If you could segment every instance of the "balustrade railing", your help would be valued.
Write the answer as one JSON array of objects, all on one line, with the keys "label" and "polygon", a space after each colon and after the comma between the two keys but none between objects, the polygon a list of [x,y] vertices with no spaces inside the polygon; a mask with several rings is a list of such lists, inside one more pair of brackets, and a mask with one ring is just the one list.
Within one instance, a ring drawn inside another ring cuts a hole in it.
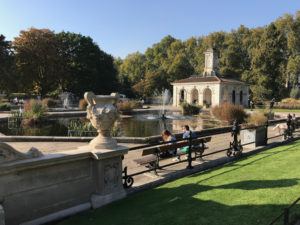
[{"label": "balustrade railing", "polygon": [[[233,157],[237,158],[242,155],[243,147],[252,144],[256,143],[253,141],[241,144],[241,142],[239,134],[241,130],[244,130],[248,128],[243,128],[238,124],[234,124],[233,127],[226,127],[224,128],[199,131],[195,131],[195,137],[191,137],[187,140],[186,146],[188,146],[188,150],[186,154],[187,155],[186,159],[176,162],[166,163],[155,168],[149,168],[139,171],[132,173],[128,172],[128,168],[126,165],[123,172],[124,186],[126,189],[132,186],[134,182],[133,178],[136,176],[159,169],[172,166],[181,163],[187,163],[187,169],[193,169],[193,161],[200,157],[202,158],[223,152],[229,157]],[[261,126],[251,127],[251,129],[262,127],[266,127],[267,134],[265,143],[267,144],[272,139],[283,137],[283,140],[293,139],[293,133],[298,126],[298,118],[292,122],[292,126],[286,119],[274,120],[269,121],[266,125]],[[193,141],[200,138],[205,138],[209,137],[213,138],[217,135],[223,135],[226,134],[231,134],[231,140],[228,144],[223,143],[224,148],[202,154],[201,156],[192,156],[192,151]],[[184,140],[177,134],[177,140],[169,142],[163,142],[158,138],[153,138],[150,144],[146,144],[129,148],[129,151],[141,151],[148,148],[158,148],[163,145],[176,145]],[[283,122],[287,122],[287,129],[282,131],[280,134],[271,136],[268,135],[268,128],[272,125],[276,125]],[[229,147],[224,147],[227,145]],[[159,154],[156,155],[159,157]]]}]

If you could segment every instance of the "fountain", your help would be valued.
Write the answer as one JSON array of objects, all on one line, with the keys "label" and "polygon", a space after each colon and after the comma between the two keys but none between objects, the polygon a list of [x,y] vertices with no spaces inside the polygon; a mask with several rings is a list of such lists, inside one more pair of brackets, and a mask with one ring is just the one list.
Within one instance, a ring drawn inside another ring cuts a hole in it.
[{"label": "fountain", "polygon": [[159,117],[163,120],[167,119],[167,118],[165,114],[165,106],[170,103],[170,93],[168,89],[165,89],[162,93],[162,106],[161,117]]},{"label": "fountain", "polygon": [[74,96],[71,92],[64,92],[59,95],[59,96],[61,100],[63,108],[66,109],[70,109],[73,102]]}]

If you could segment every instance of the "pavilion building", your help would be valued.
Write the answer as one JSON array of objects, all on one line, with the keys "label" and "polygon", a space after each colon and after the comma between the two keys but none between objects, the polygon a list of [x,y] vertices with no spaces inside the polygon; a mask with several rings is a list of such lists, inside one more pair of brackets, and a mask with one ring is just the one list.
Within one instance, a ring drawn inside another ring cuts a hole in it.
[{"label": "pavilion building", "polygon": [[173,89],[173,106],[179,106],[181,102],[186,102],[192,104],[202,105],[208,107],[219,105],[226,102],[246,106],[248,105],[249,91],[249,86],[244,82],[238,80],[232,79],[223,78],[219,73],[218,62],[218,58],[215,51],[212,49],[208,49],[205,53],[205,67],[202,75],[194,75],[188,78],[175,81],[172,83]]}]

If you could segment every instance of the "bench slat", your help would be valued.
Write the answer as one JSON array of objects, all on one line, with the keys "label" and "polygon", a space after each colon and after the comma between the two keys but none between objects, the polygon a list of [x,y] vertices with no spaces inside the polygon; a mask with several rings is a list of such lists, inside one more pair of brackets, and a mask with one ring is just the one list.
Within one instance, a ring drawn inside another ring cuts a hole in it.
[{"label": "bench slat", "polygon": [[[140,165],[144,165],[149,164],[158,160],[159,154],[157,153],[183,148],[181,147],[189,146],[189,140],[183,140],[178,142],[170,144],[163,144],[155,147],[151,147],[143,149],[142,154],[142,158],[132,160],[135,162]],[[207,137],[203,138],[200,138],[192,140],[192,145],[196,146],[192,148],[192,152],[199,152],[203,151],[208,148],[205,145],[204,148],[198,145],[203,144],[211,141],[211,137]],[[177,151],[177,155],[187,154],[186,153],[179,151]]]},{"label": "bench slat", "polygon": [[[186,147],[184,146],[189,146],[189,141],[185,140],[172,144],[168,144],[162,145],[158,147],[159,151],[162,152],[172,150],[179,148]],[[192,145],[197,145],[208,142],[211,140],[211,137],[207,137],[207,138],[196,139],[192,140]]]},{"label": "bench slat", "polygon": [[150,148],[143,149],[142,154],[142,156],[150,155],[155,154],[159,151],[157,147],[153,148],[154,147]]},{"label": "bench slat", "polygon": [[144,157],[137,159],[132,160],[134,161],[138,164],[142,165],[152,163],[150,162],[155,162],[157,159],[158,158],[154,155],[147,155],[149,156],[144,156]]}]

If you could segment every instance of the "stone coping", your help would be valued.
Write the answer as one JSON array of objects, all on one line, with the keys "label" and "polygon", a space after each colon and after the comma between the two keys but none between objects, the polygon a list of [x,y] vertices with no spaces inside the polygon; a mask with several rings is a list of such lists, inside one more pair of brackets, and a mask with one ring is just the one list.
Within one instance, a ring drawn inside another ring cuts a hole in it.
[{"label": "stone coping", "polygon": [[119,145],[117,149],[111,150],[107,149],[101,150],[90,150],[88,145],[82,147],[75,150],[71,150],[52,154],[46,154],[37,158],[33,158],[18,160],[0,164],[0,175],[6,174],[8,173],[21,171],[23,170],[44,167],[51,165],[56,165],[88,158],[95,160],[98,160],[126,154],[128,152],[128,148],[124,146]]},{"label": "stone coping", "polygon": [[[0,136],[0,141],[5,142],[87,142],[91,141],[94,137],[77,137],[57,136]],[[114,138],[116,139],[118,143],[137,143],[139,144],[148,143],[148,138],[138,137],[118,137]]]}]

